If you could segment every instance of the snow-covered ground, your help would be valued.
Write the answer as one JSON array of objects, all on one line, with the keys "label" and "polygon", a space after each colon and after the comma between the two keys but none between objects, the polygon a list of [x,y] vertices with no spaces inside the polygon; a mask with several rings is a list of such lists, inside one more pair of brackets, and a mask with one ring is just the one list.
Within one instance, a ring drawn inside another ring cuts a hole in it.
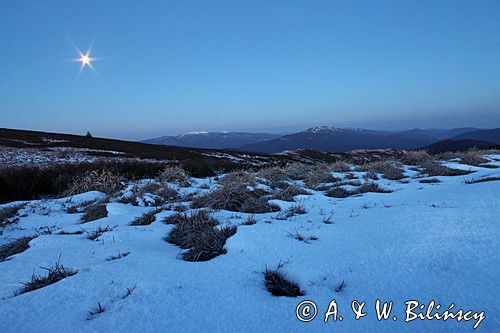
[{"label": "snow-covered ground", "polygon": [[[234,331],[257,332],[351,331],[356,332],[385,331],[429,331],[442,332],[471,331],[475,321],[415,320],[405,324],[405,300],[416,300],[426,305],[433,299],[445,310],[453,303],[456,309],[484,311],[486,317],[476,330],[486,332],[500,331],[499,312],[499,261],[498,254],[500,211],[499,181],[464,184],[468,179],[500,175],[500,169],[480,168],[449,163],[450,166],[476,170],[470,175],[438,178],[442,183],[422,184],[407,167],[408,183],[381,179],[376,182],[394,193],[368,193],[343,199],[330,198],[318,190],[295,198],[306,207],[307,213],[283,220],[278,213],[255,214],[256,225],[240,225],[250,214],[218,211],[213,214],[228,224],[238,225],[237,233],[226,241],[227,253],[205,262],[187,262],[178,257],[181,249],[163,240],[173,226],[162,222],[163,217],[176,213],[170,209],[157,213],[155,222],[146,226],[129,226],[133,219],[154,208],[114,202],[107,203],[108,217],[83,224],[79,220],[82,214],[68,214],[62,209],[68,205],[68,198],[29,202],[21,211],[18,223],[6,228],[0,238],[0,244],[26,235],[41,234],[30,242],[29,249],[0,264],[0,332],[95,331],[166,332],[189,331],[218,332]],[[281,261],[286,263],[283,269],[288,278],[299,284],[305,295],[295,298],[272,296],[264,286],[262,272],[266,267],[273,268]],[[42,267],[51,267],[59,258],[64,266],[78,270],[77,274],[40,289],[13,297],[14,293],[35,273],[44,274]],[[317,303],[318,316],[307,324],[296,319],[296,306],[305,299]],[[92,241],[81,235],[57,235],[59,231],[93,230],[100,226],[111,226],[113,230]],[[375,312],[376,299],[395,302],[390,319],[378,321]],[[322,322],[328,305],[334,298],[338,304],[339,314],[344,320]],[[193,179],[193,186],[179,189],[183,194],[214,185],[213,179]],[[350,306],[353,300],[366,301],[366,316],[356,321]],[[71,197],[71,204],[105,196],[97,191]],[[288,236],[297,232],[317,239],[304,242]],[[294,203],[274,200],[283,210]],[[126,257],[109,261],[105,258],[128,252]],[[98,303],[105,309],[104,313],[89,315],[98,309]],[[323,223],[330,215],[332,224]]]}]

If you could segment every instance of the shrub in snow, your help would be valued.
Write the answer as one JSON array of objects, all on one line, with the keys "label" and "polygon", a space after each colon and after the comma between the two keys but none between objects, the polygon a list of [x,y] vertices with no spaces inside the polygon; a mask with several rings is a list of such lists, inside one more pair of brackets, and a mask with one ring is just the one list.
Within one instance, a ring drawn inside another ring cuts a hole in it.
[{"label": "shrub in snow", "polygon": [[287,279],[286,274],[281,271],[283,265],[281,262],[276,269],[272,270],[268,269],[267,266],[263,273],[265,282],[265,286],[270,293],[275,296],[281,296],[294,297],[306,295],[300,288],[298,284]]},{"label": "shrub in snow", "polygon": [[48,272],[46,276],[40,276],[33,274],[30,282],[23,283],[24,287],[15,293],[16,296],[22,294],[36,290],[57,282],[65,278],[75,275],[78,271],[76,270],[65,268],[58,260],[53,267],[49,268],[40,267]]},{"label": "shrub in snow", "polygon": [[0,262],[7,260],[10,257],[16,254],[21,253],[28,249],[29,247],[29,242],[33,239],[37,237],[35,236],[31,237],[25,237],[17,239],[9,243],[0,246]]},{"label": "shrub in snow", "polygon": [[206,261],[218,256],[226,253],[224,246],[227,239],[236,233],[236,227],[224,227],[219,229],[213,228],[220,223],[206,211],[200,211],[191,215],[183,214],[179,214],[175,222],[174,227],[164,240],[170,243],[176,245],[187,251],[182,254],[182,258],[187,261]]}]

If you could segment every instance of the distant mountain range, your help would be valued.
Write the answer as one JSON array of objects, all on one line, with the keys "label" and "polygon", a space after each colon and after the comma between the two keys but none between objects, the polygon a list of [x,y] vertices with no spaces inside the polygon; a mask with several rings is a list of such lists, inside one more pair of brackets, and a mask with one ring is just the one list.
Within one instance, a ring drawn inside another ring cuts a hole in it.
[{"label": "distant mountain range", "polygon": [[479,129],[471,127],[450,129],[417,129],[395,132],[348,128],[340,128],[325,126],[313,127],[301,132],[280,136],[275,134],[259,133],[209,132],[198,132],[185,134],[177,136],[168,136],[147,140],[143,142],[166,145],[196,147],[197,148],[231,149],[243,151],[262,153],[276,153],[288,150],[307,149],[324,152],[343,152],[358,149],[422,149],[435,145],[435,149],[440,150],[444,147],[451,147],[456,150],[460,150],[461,145],[468,148],[472,146],[484,147],[500,144],[500,129]]},{"label": "distant mountain range", "polygon": [[225,132],[192,132],[176,136],[165,136],[141,141],[147,143],[162,145],[178,146],[198,148],[210,148],[215,149],[234,148],[249,144],[270,140],[281,136],[276,134],[262,133]]}]

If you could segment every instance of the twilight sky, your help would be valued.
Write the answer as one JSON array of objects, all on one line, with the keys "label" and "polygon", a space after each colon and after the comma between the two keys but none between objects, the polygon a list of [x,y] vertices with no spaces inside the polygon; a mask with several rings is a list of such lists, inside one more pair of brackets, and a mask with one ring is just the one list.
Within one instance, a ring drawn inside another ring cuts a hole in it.
[{"label": "twilight sky", "polygon": [[[97,136],[131,139],[139,139],[198,130],[236,130],[285,132],[320,125],[382,129],[401,129],[419,127],[438,127],[447,128],[465,126],[500,127],[500,0],[337,1],[186,1],[124,1],[48,1],[0,0],[0,127],[83,134],[88,130]],[[93,41],[92,57],[101,58],[93,63],[96,73],[86,67],[78,78],[79,63],[67,61],[78,56],[73,45],[85,52]]]}]

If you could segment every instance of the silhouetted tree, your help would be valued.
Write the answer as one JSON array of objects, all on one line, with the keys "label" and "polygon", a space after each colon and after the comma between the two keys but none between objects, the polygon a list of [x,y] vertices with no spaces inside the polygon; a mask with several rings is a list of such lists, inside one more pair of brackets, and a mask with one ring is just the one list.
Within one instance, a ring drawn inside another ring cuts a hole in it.
[{"label": "silhouetted tree", "polygon": [[92,136],[90,132],[88,131],[86,135],[86,137],[91,138],[92,138]]}]

